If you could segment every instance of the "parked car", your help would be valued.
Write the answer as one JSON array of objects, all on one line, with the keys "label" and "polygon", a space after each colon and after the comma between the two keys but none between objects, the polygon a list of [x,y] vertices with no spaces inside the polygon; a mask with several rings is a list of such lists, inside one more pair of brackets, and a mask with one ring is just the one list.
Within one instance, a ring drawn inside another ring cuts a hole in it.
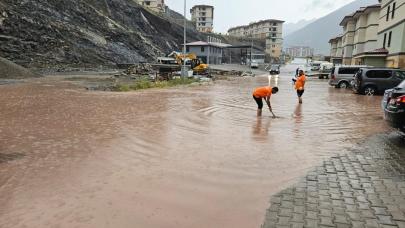
[{"label": "parked car", "polygon": [[315,61],[310,64],[311,66],[311,71],[319,71],[322,63],[321,61]]},{"label": "parked car", "polygon": [[361,68],[357,73],[354,78],[353,88],[354,92],[367,95],[373,95],[384,92],[385,90],[390,89],[395,87],[402,82],[405,78],[405,71],[403,70],[388,68]]},{"label": "parked car", "polygon": [[[382,107],[384,111],[384,119],[393,127],[399,129],[403,132],[405,132],[405,80],[396,87],[392,89],[386,90],[382,102]],[[405,77],[405,72],[398,71],[397,74],[404,74],[401,76]]]},{"label": "parked car", "polygon": [[270,75],[279,75],[280,73],[280,65],[272,65],[269,71],[270,73]]},{"label": "parked car", "polygon": [[336,87],[334,88],[348,88],[351,86],[351,82],[354,78],[354,75],[359,71],[361,67],[366,67],[368,66],[352,65],[348,66],[342,65],[343,66],[339,66],[333,67],[331,72],[329,76],[330,80],[329,81],[329,85],[334,86]]},{"label": "parked car", "polygon": [[255,61],[252,61],[250,65],[251,68],[253,68],[257,69],[259,67],[259,63]]}]

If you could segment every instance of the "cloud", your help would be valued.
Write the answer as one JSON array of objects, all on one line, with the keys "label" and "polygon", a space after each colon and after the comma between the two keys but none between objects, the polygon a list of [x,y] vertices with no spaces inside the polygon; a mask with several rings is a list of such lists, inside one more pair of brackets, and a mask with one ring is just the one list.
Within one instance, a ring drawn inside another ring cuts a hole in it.
[{"label": "cloud", "polygon": [[321,9],[325,9],[334,8],[336,4],[336,1],[334,0],[313,0],[307,4],[305,8],[306,11],[316,10]]}]

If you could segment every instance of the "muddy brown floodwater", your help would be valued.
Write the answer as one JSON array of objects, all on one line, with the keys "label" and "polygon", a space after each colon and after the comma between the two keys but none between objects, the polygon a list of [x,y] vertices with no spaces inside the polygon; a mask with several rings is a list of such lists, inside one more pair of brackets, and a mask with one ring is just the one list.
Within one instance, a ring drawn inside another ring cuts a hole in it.
[{"label": "muddy brown floodwater", "polygon": [[235,228],[258,227],[262,224],[270,196],[283,188],[287,187],[324,159],[345,151],[363,138],[388,129],[381,117],[380,104],[381,97],[368,97],[355,95],[348,91],[331,89],[324,80],[312,79],[308,81],[303,105],[299,106],[291,85],[290,67],[278,77],[272,77],[271,84],[280,86],[281,92],[272,98],[273,107],[278,119],[272,119],[265,108],[263,118],[255,118],[256,107],[251,95],[253,88],[269,84],[267,75],[254,78],[244,78],[216,83],[212,86],[193,87],[123,93],[89,92],[71,84],[44,80],[39,80],[28,83],[0,86],[0,227],[87,227],[91,228],[110,227],[170,227],[183,228],[230,227]]}]

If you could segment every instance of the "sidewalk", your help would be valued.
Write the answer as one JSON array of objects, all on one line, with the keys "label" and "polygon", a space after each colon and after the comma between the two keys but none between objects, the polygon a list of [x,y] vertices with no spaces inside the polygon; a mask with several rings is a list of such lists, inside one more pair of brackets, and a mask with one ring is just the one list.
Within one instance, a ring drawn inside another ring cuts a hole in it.
[{"label": "sidewalk", "polygon": [[[370,227],[394,227],[405,228],[405,139],[393,134],[389,135],[381,135],[373,137],[371,145],[365,144],[345,155],[333,157],[315,169],[296,185],[277,194],[271,200],[271,205],[266,214],[265,222],[262,226],[263,228],[280,227],[351,227],[355,228]],[[378,148],[372,145],[381,145]]]}]

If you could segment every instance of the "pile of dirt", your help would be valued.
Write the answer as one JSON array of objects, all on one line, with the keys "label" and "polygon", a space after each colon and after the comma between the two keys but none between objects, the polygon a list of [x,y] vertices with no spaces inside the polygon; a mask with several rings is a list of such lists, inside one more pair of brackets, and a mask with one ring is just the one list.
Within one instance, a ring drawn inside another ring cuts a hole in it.
[{"label": "pile of dirt", "polygon": [[6,59],[0,57],[0,79],[18,79],[29,78],[38,77],[41,75],[32,72],[23,67],[20,66]]},{"label": "pile of dirt", "polygon": [[[183,42],[183,27],[158,15],[153,14],[139,5],[133,0],[52,0],[19,1],[11,0],[0,0],[0,55],[22,66],[43,68],[50,67],[54,68],[70,66],[75,67],[85,67],[114,66],[121,63],[135,63],[154,60],[158,57],[176,50],[180,50]],[[191,26],[188,30],[188,41],[205,40],[204,36],[198,32]]]}]

